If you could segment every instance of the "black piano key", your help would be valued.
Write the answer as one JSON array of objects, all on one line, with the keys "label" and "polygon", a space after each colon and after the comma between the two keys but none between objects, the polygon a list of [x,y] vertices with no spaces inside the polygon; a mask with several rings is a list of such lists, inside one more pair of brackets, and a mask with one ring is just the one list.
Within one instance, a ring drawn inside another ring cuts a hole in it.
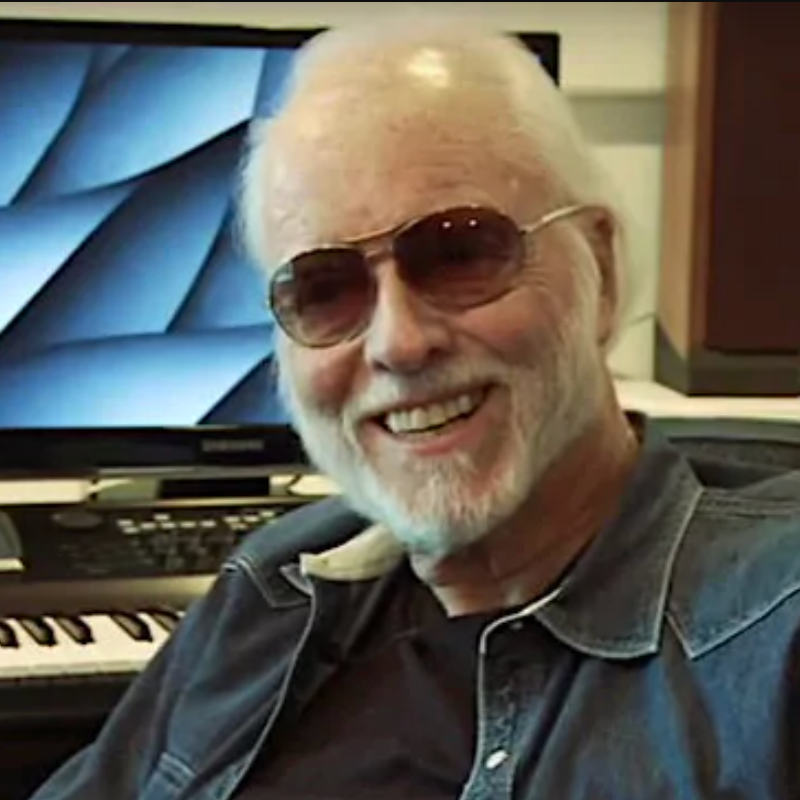
[{"label": "black piano key", "polygon": [[9,624],[2,620],[0,620],[0,648],[15,648],[19,647],[19,641],[13,628]]},{"label": "black piano key", "polygon": [[180,620],[179,616],[173,612],[167,609],[148,609],[146,613],[165,631],[171,634],[177,627]]},{"label": "black piano key", "polygon": [[153,637],[147,622],[133,613],[123,612],[114,612],[110,616],[113,621],[134,640],[142,642],[149,642],[153,641]]},{"label": "black piano key", "polygon": [[39,617],[25,617],[18,620],[19,623],[32,639],[41,646],[51,647],[56,645],[56,639],[55,632],[51,626],[43,619]]},{"label": "black piano key", "polygon": [[82,619],[78,617],[60,615],[52,617],[60,629],[70,637],[76,643],[82,645],[89,645],[94,643],[94,637],[90,626]]}]

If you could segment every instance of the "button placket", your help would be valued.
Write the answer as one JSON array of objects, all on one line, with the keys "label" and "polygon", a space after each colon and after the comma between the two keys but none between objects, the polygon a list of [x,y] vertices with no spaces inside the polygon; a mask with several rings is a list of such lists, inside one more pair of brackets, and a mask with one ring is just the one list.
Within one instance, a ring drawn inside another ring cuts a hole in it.
[{"label": "button placket", "polygon": [[513,738],[519,706],[518,692],[509,660],[503,656],[503,652],[518,634],[506,629],[487,638],[485,650],[482,655],[481,680],[477,690],[483,694],[478,706],[482,717],[479,721],[479,737],[475,768],[462,796],[462,800],[501,800],[511,798],[514,779],[514,754]]}]

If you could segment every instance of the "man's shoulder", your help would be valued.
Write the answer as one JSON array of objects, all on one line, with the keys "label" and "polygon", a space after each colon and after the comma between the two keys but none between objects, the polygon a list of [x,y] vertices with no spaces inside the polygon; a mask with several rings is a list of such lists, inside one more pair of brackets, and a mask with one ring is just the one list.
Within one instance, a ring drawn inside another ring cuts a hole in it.
[{"label": "man's shoulder", "polygon": [[689,652],[698,655],[717,647],[781,610],[788,624],[800,627],[800,472],[788,473],[750,486],[733,489],[707,489],[703,494],[677,554],[668,610]]}]

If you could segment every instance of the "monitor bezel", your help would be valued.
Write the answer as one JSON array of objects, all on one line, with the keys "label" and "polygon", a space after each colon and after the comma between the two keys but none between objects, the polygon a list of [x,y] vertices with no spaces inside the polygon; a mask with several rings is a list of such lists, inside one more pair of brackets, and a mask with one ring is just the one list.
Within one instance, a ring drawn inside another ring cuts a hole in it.
[{"label": "monitor bezel", "polygon": [[0,429],[0,478],[7,480],[51,478],[95,479],[118,476],[164,476],[201,473],[214,473],[221,469],[283,473],[287,471],[302,470],[310,466],[299,437],[289,424],[259,425],[160,427]]},{"label": "monitor bezel", "polygon": [[[0,17],[0,40],[29,41],[90,41],[106,43],[175,44],[245,47],[251,46],[298,47],[325,30],[325,26],[299,27],[283,27],[173,22],[111,21],[92,19],[65,18],[59,19],[43,18]],[[557,85],[561,80],[561,36],[557,32],[512,30],[508,32],[521,40],[530,50],[538,55],[545,69]]]}]

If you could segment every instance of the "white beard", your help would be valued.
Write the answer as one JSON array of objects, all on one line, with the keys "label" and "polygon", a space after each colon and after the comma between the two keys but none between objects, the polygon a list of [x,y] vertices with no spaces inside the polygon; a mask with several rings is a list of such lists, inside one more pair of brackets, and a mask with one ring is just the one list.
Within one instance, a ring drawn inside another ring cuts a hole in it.
[{"label": "white beard", "polygon": [[[374,522],[382,522],[411,552],[439,559],[474,543],[514,513],[533,492],[539,479],[569,444],[582,433],[598,412],[604,388],[603,371],[594,335],[594,312],[580,301],[559,330],[549,333],[547,344],[531,341],[535,365],[510,365],[490,359],[462,361],[437,366],[424,375],[406,376],[377,375],[367,391],[338,412],[322,409],[300,397],[284,369],[280,373],[281,391],[311,462],[335,482],[352,508]],[[406,460],[381,473],[367,458],[356,437],[353,421],[361,416],[359,410],[393,403],[408,397],[410,392],[434,395],[481,383],[492,383],[506,388],[511,404],[507,427],[496,432],[502,439],[501,456],[491,465],[476,463],[472,453],[464,452],[444,459]]]}]

